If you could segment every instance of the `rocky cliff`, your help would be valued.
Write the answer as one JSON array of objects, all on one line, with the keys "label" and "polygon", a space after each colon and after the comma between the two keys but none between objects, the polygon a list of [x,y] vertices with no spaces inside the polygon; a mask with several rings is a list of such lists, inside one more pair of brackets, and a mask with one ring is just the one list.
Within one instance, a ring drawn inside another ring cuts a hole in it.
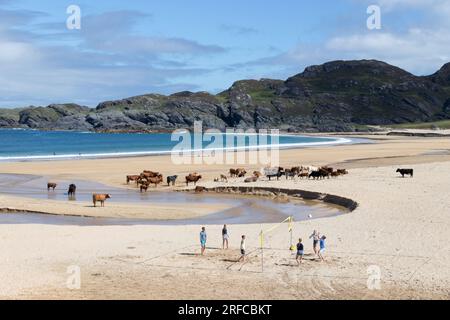
[{"label": "rocky cliff", "polygon": [[0,127],[9,128],[17,127],[52,130],[133,131],[170,130],[177,128],[190,128],[197,119],[203,121],[205,127],[223,129],[228,127],[247,128],[278,128],[288,131],[354,131],[366,125],[384,125],[401,123],[435,121],[450,118],[450,63],[445,65],[433,75],[420,77],[380,61],[363,60],[361,61],[336,61],[306,68],[303,72],[284,81],[267,79],[238,81],[227,90],[216,95],[203,92],[181,92],[169,96],[150,94],[114,101],[102,102],[94,109],[73,104],[64,104],[16,109],[0,109]]}]

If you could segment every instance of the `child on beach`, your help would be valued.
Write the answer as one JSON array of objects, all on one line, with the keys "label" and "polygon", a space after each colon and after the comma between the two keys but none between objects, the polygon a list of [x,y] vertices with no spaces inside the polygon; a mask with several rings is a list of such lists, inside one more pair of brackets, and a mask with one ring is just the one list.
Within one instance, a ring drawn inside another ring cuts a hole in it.
[{"label": "child on beach", "polygon": [[323,254],[325,250],[325,243],[326,237],[325,235],[321,237],[319,241],[320,245],[320,249],[318,255],[321,260],[321,261],[325,261],[324,260]]},{"label": "child on beach", "polygon": [[223,245],[223,249],[225,249],[225,245],[226,245],[226,249],[228,249],[229,236],[227,228],[227,224],[226,226],[225,224],[222,230]]},{"label": "child on beach", "polygon": [[318,255],[319,249],[318,251],[318,246],[320,238],[320,233],[316,230],[314,230],[312,234],[311,234],[309,238],[311,239],[312,237],[313,241],[313,248],[315,255]]},{"label": "child on beach", "polygon": [[206,249],[206,245],[207,235],[205,229],[205,227],[202,227],[202,231],[200,233],[201,252],[201,256],[202,254],[203,256]]},{"label": "child on beach", "polygon": [[241,256],[238,261],[238,262],[245,261],[246,248],[246,244],[245,242],[246,236],[244,235],[242,235],[242,238],[240,248],[241,252]]},{"label": "child on beach", "polygon": [[299,266],[302,262],[302,261],[304,253],[304,245],[302,243],[302,239],[300,238],[298,243],[297,245],[297,249],[296,260]]}]

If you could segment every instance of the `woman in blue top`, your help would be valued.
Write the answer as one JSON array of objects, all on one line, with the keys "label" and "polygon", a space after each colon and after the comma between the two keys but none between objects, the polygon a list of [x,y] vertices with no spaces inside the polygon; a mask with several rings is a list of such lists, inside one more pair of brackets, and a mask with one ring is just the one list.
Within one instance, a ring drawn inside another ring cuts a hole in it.
[{"label": "woman in blue top", "polygon": [[201,252],[201,255],[205,255],[204,254],[206,247],[207,233],[206,235],[205,227],[202,227],[202,231],[200,233]]},{"label": "woman in blue top", "polygon": [[325,243],[326,237],[325,235],[321,237],[319,241],[320,249],[318,255],[322,262],[323,260],[324,262],[323,254],[325,250]]}]

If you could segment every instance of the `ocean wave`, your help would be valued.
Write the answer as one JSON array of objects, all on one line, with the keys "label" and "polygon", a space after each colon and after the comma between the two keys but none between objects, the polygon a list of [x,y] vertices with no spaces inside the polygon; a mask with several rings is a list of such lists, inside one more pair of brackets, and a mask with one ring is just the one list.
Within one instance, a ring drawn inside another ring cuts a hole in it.
[{"label": "ocean wave", "polygon": [[[130,157],[159,155],[176,154],[184,153],[185,154],[191,154],[205,152],[221,151],[225,152],[266,150],[271,149],[290,149],[332,145],[336,145],[358,143],[355,139],[323,137],[313,137],[317,139],[325,139],[328,141],[301,142],[295,143],[266,144],[264,145],[238,146],[223,148],[213,148],[193,149],[179,150],[175,151],[171,150],[135,151],[123,152],[113,152],[77,154],[45,155],[8,156],[0,156],[0,161],[4,162],[13,161],[33,161],[56,160],[92,159],[101,158],[111,158]],[[301,137],[303,136],[285,135],[283,136],[297,137]]]}]

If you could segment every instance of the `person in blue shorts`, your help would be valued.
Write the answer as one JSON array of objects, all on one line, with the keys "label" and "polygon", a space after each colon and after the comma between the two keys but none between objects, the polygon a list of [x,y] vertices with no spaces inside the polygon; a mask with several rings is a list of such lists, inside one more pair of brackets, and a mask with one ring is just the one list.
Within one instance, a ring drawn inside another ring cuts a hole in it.
[{"label": "person in blue shorts", "polygon": [[320,238],[319,243],[320,249],[318,255],[322,262],[323,260],[324,262],[324,258],[323,256],[325,249],[325,244],[326,236],[324,235]]},{"label": "person in blue shorts", "polygon": [[298,243],[297,244],[297,249],[296,260],[299,266],[302,262],[302,261],[304,254],[304,246],[302,242],[302,239],[300,238]]},{"label": "person in blue shorts", "polygon": [[205,229],[205,227],[202,227],[202,231],[200,233],[200,237],[201,251],[201,255],[204,255],[206,248],[207,235]]}]

